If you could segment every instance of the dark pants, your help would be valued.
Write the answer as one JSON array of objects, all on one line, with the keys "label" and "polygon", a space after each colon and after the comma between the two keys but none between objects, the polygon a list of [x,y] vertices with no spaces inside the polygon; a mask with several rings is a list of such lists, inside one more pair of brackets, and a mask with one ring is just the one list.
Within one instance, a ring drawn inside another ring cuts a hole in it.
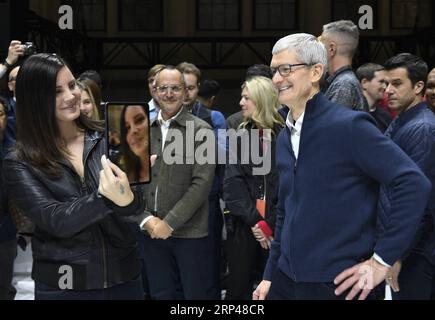
[{"label": "dark pants", "polygon": [[16,294],[16,290],[12,284],[14,260],[15,260],[17,253],[17,243],[16,239],[8,241],[0,242],[0,300],[13,300]]},{"label": "dark pants", "polygon": [[252,300],[252,295],[254,282],[261,279],[268,256],[268,251],[262,248],[253,235],[250,227],[239,221],[234,226],[234,234],[228,234],[227,243],[228,274],[227,283],[226,300]]},{"label": "dark pants", "polygon": [[219,196],[218,195],[214,196],[209,196],[209,234],[207,237],[207,244],[209,255],[207,260],[211,274],[209,279],[210,283],[210,291],[208,295],[213,299],[220,300],[221,298],[220,278],[221,270],[221,254],[222,236],[223,218],[220,206],[219,200]]},{"label": "dark pants", "polygon": [[[301,282],[299,283],[295,282],[281,271],[282,270],[277,269],[272,278],[272,284],[268,296],[268,300],[344,300],[349,291],[349,290],[337,297],[334,292],[336,288],[335,284],[331,282],[325,283],[307,283]],[[372,300],[376,299],[372,291],[366,299]],[[355,297],[358,298],[359,294]]]},{"label": "dark pants", "polygon": [[170,238],[166,240],[152,239],[146,236],[144,246],[146,257],[145,262],[150,291],[151,299],[162,300],[176,300],[182,298],[189,300],[208,299],[214,299],[209,296],[210,290],[209,286],[211,274],[207,260],[210,259],[210,254],[207,250],[207,243],[206,238],[192,239]]},{"label": "dark pants", "polygon": [[106,289],[96,290],[62,290],[48,286],[42,283],[35,281],[35,300],[143,300],[143,289],[140,275],[137,279],[121,284]]},{"label": "dark pants", "polygon": [[435,300],[435,277],[433,277],[432,282],[432,289],[431,300]]},{"label": "dark pants", "polygon": [[130,224],[130,225],[133,230],[133,231],[136,236],[138,243],[139,258],[141,262],[141,273],[142,281],[144,292],[144,297],[145,299],[149,299],[150,295],[149,294],[149,288],[148,281],[146,273],[145,264],[145,260],[146,256],[144,250],[144,236],[145,238],[144,232],[146,231],[142,231],[137,223],[135,223]]},{"label": "dark pants", "polygon": [[401,271],[399,275],[399,285],[400,291],[396,293],[392,292],[392,296],[393,300],[430,300],[434,294],[433,289],[433,282],[435,278],[435,267],[422,255],[413,253],[403,261]]}]

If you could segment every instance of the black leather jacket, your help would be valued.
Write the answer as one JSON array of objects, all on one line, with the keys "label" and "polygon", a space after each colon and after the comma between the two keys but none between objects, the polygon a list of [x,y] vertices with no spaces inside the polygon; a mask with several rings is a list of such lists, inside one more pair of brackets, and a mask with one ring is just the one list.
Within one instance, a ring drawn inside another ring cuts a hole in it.
[{"label": "black leather jacket", "polygon": [[60,163],[63,171],[59,179],[50,179],[43,173],[17,158],[16,153],[11,153],[4,159],[3,170],[6,185],[10,195],[14,198],[18,208],[34,222],[35,228],[32,244],[34,262],[32,276],[35,280],[53,287],[64,289],[66,270],[72,270],[73,287],[67,289],[82,290],[107,288],[136,278],[140,272],[140,263],[138,258],[136,238],[132,228],[126,221],[126,217],[142,213],[144,206],[140,191],[134,191],[135,199],[128,207],[119,207],[112,202],[98,194],[99,174],[101,167],[101,158],[104,152],[105,144],[101,133],[86,133],[84,148],[84,181],[82,181],[72,166],[66,161]]},{"label": "black leather jacket", "polygon": [[[237,164],[227,164],[225,170],[223,193],[225,203],[230,212],[234,226],[237,230],[237,224],[243,224],[252,227],[257,223],[263,219],[256,208],[256,199],[264,198],[264,191],[266,188],[266,210],[264,219],[270,228],[274,231],[276,216],[276,209],[278,193],[278,175],[275,158],[275,152],[276,138],[282,128],[277,125],[275,129],[276,134],[272,137],[270,154],[271,165],[270,172],[266,175],[253,175],[253,168],[262,166],[260,165],[255,165],[250,157],[248,163],[242,164],[241,144],[243,139],[238,137]],[[246,145],[252,146],[251,138],[249,134],[251,130],[256,128],[252,124],[248,124],[244,133],[248,138]]]}]

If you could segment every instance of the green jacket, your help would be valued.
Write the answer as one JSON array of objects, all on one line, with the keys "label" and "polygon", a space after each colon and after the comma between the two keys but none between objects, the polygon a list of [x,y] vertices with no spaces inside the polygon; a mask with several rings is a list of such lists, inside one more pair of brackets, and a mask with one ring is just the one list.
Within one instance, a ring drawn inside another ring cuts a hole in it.
[{"label": "green jacket", "polygon": [[[194,116],[184,108],[177,118],[171,122],[166,139],[164,154],[162,150],[162,138],[160,124],[157,119],[152,122],[150,128],[151,154],[157,154],[157,159],[151,170],[151,183],[145,186],[144,195],[147,209],[141,218],[145,218],[152,213],[165,221],[174,229],[171,237],[180,238],[201,238],[208,235],[208,197],[214,177],[215,164],[198,164],[194,156],[197,149],[208,142],[215,142],[215,138],[211,127],[204,121]],[[200,129],[206,130],[212,140],[206,139],[193,142],[193,152],[187,155],[186,146],[186,135],[189,135],[190,144],[194,141],[194,137]],[[183,143],[172,143],[171,134],[181,134],[183,138]],[[171,164],[167,163],[168,157],[176,163]],[[194,134],[189,134],[190,129]]]}]

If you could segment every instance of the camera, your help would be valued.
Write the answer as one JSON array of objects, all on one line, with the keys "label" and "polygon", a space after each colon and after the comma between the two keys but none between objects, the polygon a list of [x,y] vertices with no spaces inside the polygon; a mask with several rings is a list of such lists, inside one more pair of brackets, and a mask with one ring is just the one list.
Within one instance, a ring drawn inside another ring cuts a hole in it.
[{"label": "camera", "polygon": [[35,45],[31,42],[27,42],[22,45],[24,52],[24,56],[29,56],[37,53],[37,49]]}]

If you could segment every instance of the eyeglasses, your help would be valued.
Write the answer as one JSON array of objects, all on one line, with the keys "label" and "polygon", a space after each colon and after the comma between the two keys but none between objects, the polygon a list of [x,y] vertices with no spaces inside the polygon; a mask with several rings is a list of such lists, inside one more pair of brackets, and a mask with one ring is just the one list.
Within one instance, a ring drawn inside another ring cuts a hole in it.
[{"label": "eyeglasses", "polygon": [[301,63],[297,64],[284,64],[280,65],[277,67],[271,67],[271,69],[273,76],[274,76],[278,70],[279,74],[283,77],[286,77],[290,75],[292,71],[292,68],[298,66],[308,66],[308,64],[306,63]]},{"label": "eyeglasses", "polygon": [[158,93],[163,94],[168,93],[170,89],[174,94],[179,94],[183,91],[184,87],[185,86],[179,85],[163,85],[165,86],[160,86],[156,87]]}]

